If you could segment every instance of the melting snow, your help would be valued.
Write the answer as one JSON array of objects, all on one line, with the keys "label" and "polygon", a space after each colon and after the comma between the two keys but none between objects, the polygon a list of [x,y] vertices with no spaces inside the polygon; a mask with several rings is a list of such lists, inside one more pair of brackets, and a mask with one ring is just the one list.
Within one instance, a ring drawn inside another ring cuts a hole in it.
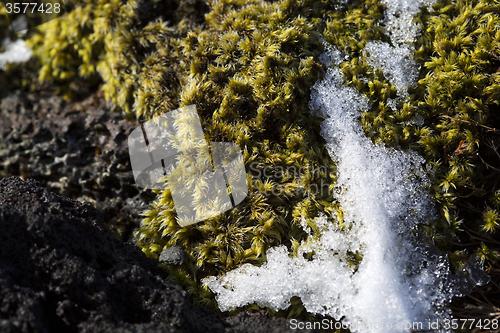
[{"label": "melting snow", "polygon": [[10,39],[5,39],[2,43],[5,48],[5,52],[0,53],[0,69],[5,70],[6,63],[19,63],[27,61],[31,58],[32,54],[32,50],[26,46],[24,40],[19,39],[15,42],[11,42]]},{"label": "melting snow", "polygon": [[[220,309],[224,311],[251,303],[278,309],[287,309],[292,296],[299,296],[307,311],[311,313],[331,316],[348,324],[353,332],[386,332],[389,324],[394,332],[409,332],[402,326],[417,323],[424,325],[437,318],[447,297],[445,283],[448,273],[447,258],[423,250],[413,233],[418,222],[433,215],[433,202],[422,187],[429,180],[419,166],[423,160],[417,155],[375,145],[364,135],[358,120],[359,113],[369,107],[368,101],[356,89],[344,86],[343,76],[339,68],[340,53],[332,48],[322,59],[334,63],[323,80],[315,84],[311,97],[311,109],[320,111],[325,120],[322,124],[322,134],[328,143],[328,149],[338,168],[337,197],[344,212],[345,226],[321,216],[314,221],[322,232],[315,236],[303,222],[303,227],[310,235],[307,241],[301,244],[297,257],[290,257],[284,245],[267,252],[267,263],[260,267],[245,265],[219,278],[211,277],[203,281],[215,292]],[[359,267],[349,264],[357,251],[363,256]],[[314,252],[313,260],[306,260],[302,254]],[[379,330],[376,324],[384,325]]]},{"label": "melting snow", "polygon": [[[302,226],[310,237],[300,245],[297,257],[291,257],[285,246],[269,249],[266,263],[260,267],[247,264],[221,277],[209,277],[203,281],[215,293],[218,304],[223,311],[253,303],[278,310],[288,308],[292,296],[300,297],[306,310],[311,313],[331,316],[349,326],[352,332],[410,332],[410,328],[430,329],[429,323],[449,316],[443,305],[451,295],[446,281],[449,274],[447,258],[423,243],[417,236],[416,226],[435,215],[432,198],[427,194],[424,187],[429,181],[421,166],[423,159],[415,153],[404,152],[376,145],[365,136],[359,123],[360,112],[370,107],[368,100],[354,88],[345,86],[343,75],[338,67],[345,58],[336,48],[331,48],[319,59],[329,67],[325,78],[315,84],[312,90],[310,105],[312,112],[318,112],[324,119],[321,134],[328,143],[327,148],[338,167],[336,197],[344,212],[344,223],[321,216],[315,219],[320,233],[314,234],[304,220]],[[421,5],[429,5],[431,1],[387,1],[386,28],[391,35],[392,46],[381,42],[369,42],[365,50],[371,65],[380,68],[396,86],[400,98],[407,96],[407,89],[416,81],[418,70],[412,59],[413,42],[418,30],[412,20]],[[358,265],[352,262],[357,252],[362,258]],[[314,252],[312,260],[305,259],[304,254]]]},{"label": "melting snow", "polygon": [[[393,83],[397,90],[398,96],[402,99],[408,98],[408,88],[414,85],[417,81],[419,68],[417,64],[413,61],[414,47],[414,43],[419,30],[417,24],[413,22],[413,18],[418,14],[422,6],[428,7],[433,4],[436,0],[384,0],[383,2],[387,6],[385,27],[391,39],[391,44],[378,41],[369,41],[365,47],[364,53],[367,58],[368,64],[383,71],[387,79]],[[395,107],[393,102],[390,107]]]}]

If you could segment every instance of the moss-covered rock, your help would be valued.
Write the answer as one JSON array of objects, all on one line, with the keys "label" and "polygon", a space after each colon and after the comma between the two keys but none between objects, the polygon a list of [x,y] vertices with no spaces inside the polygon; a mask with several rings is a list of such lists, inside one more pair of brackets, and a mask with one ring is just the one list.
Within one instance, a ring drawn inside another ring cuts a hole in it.
[{"label": "moss-covered rock", "polygon": [[335,166],[329,157],[319,133],[320,119],[309,116],[309,89],[324,73],[318,59],[323,51],[323,40],[334,45],[350,56],[341,66],[350,85],[366,95],[373,106],[360,117],[363,128],[375,142],[404,149],[416,149],[427,161],[426,166],[433,180],[432,190],[440,217],[426,226],[427,233],[443,249],[455,254],[452,258],[458,267],[474,251],[483,259],[496,260],[492,236],[497,233],[500,204],[499,106],[500,88],[500,2],[496,0],[441,0],[415,18],[422,32],[415,44],[415,59],[421,67],[418,83],[410,89],[408,99],[396,99],[398,91],[385,73],[370,66],[363,50],[368,41],[391,42],[383,26],[385,6],[378,0],[336,1],[306,0],[258,1],[221,0],[209,2],[207,8],[201,1],[115,0],[111,2],[84,0],[68,16],[48,23],[29,41],[42,66],[38,77],[64,86],[78,78],[94,83],[100,80],[107,98],[125,112],[147,119],[182,106],[196,105],[208,140],[236,142],[243,150],[250,191],[247,199],[235,209],[200,224],[182,227],[176,223],[173,201],[169,190],[157,191],[157,199],[146,212],[137,239],[145,253],[156,259],[165,247],[180,245],[187,251],[187,262],[182,266],[166,267],[177,279],[206,301],[211,301],[207,290],[200,289],[199,280],[208,275],[220,274],[245,263],[259,264],[265,260],[265,251],[273,245],[284,244],[293,249],[305,235],[297,225],[304,216],[313,227],[312,219],[321,212],[342,218],[342,212],[331,193],[335,180]]}]

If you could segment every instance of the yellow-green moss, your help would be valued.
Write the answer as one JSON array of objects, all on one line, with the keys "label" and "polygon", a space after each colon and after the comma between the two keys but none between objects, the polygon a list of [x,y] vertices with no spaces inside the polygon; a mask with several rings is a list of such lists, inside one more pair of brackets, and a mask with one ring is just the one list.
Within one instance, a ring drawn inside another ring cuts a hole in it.
[{"label": "yellow-green moss", "polygon": [[[159,198],[146,213],[142,228],[138,232],[141,246],[147,254],[156,257],[164,247],[176,244],[184,247],[188,253],[189,263],[178,272],[183,279],[192,281],[191,288],[196,289],[196,282],[208,275],[219,274],[248,262],[257,264],[265,260],[264,254],[269,247],[281,244],[291,245],[292,239],[301,239],[305,235],[298,226],[301,216],[311,219],[321,211],[333,212],[335,208],[330,188],[334,179],[334,166],[323,147],[324,143],[318,132],[320,120],[308,115],[309,88],[322,76],[322,69],[315,59],[322,51],[320,37],[311,21],[299,15],[304,8],[294,2],[227,1],[214,3],[206,19],[206,28],[191,31],[180,43],[181,52],[186,55],[187,72],[179,98],[179,106],[196,105],[208,140],[236,142],[242,149],[248,174],[249,191],[248,198],[232,211],[202,223],[186,227],[179,227],[172,212],[174,206],[168,189],[159,193]],[[286,175],[275,174],[278,169],[295,171]],[[146,105],[143,110],[151,109]]]}]

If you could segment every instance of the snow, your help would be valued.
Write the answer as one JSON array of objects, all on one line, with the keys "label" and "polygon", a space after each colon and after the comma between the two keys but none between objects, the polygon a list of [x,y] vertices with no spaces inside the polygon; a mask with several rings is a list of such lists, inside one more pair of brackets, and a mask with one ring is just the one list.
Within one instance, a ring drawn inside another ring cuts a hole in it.
[{"label": "snow", "polygon": [[[399,99],[403,100],[408,97],[408,88],[412,87],[416,82],[418,77],[419,67],[413,60],[414,48],[414,44],[419,30],[417,24],[413,22],[413,18],[418,14],[422,6],[428,7],[433,4],[436,0],[384,0],[383,3],[387,6],[385,28],[391,39],[391,44],[379,41],[370,41],[365,45],[364,53],[370,66],[381,69],[388,80],[393,83],[397,90]],[[389,104],[394,110],[396,103],[393,102]]]},{"label": "snow", "polygon": [[10,39],[5,39],[2,43],[5,47],[5,52],[0,53],[0,69],[5,70],[6,63],[19,63],[27,61],[31,58],[32,54],[31,49],[26,46],[24,40],[19,39],[14,42],[11,42]]},{"label": "snow", "polygon": [[[358,120],[360,112],[369,108],[368,100],[353,88],[344,86],[343,75],[337,66],[342,60],[340,52],[331,48],[322,60],[333,65],[329,68],[324,80],[317,82],[311,95],[311,110],[317,110],[324,119],[322,126],[322,135],[328,143],[328,151],[338,166],[337,198],[344,212],[344,226],[323,216],[314,219],[321,233],[314,235],[303,220],[302,225],[310,237],[300,245],[297,257],[291,257],[285,246],[270,249],[267,254],[267,263],[259,267],[247,264],[218,278],[210,277],[203,281],[215,293],[220,309],[225,311],[252,303],[278,310],[288,308],[292,296],[300,297],[306,310],[311,313],[331,316],[349,326],[353,332],[387,332],[388,322],[394,332],[409,332],[403,327],[417,323],[426,324],[444,315],[443,304],[448,298],[446,283],[448,273],[447,258],[427,251],[413,232],[418,223],[433,216],[433,200],[425,191],[425,184],[430,182],[420,167],[422,160],[417,154],[398,151],[373,144],[364,134]],[[355,252],[363,256],[358,268],[351,263]],[[313,260],[304,259],[304,254],[314,252]]]},{"label": "snow", "polygon": [[[450,314],[445,305],[452,295],[449,279],[448,259],[417,233],[417,226],[436,216],[433,199],[426,191],[429,180],[422,168],[423,159],[414,152],[406,152],[374,144],[363,132],[359,120],[361,112],[371,108],[368,99],[354,88],[346,86],[339,65],[348,58],[335,48],[327,45],[327,51],[319,58],[328,68],[325,78],[313,85],[310,103],[311,112],[322,116],[321,134],[326,141],[328,152],[337,165],[336,197],[343,211],[343,224],[339,219],[320,216],[314,220],[320,232],[314,233],[304,219],[300,225],[310,236],[301,243],[296,257],[291,254],[284,245],[267,251],[267,262],[260,267],[246,264],[220,277],[208,277],[203,281],[215,294],[220,310],[226,311],[252,303],[277,310],[289,308],[292,296],[299,296],[307,311],[314,314],[330,316],[348,326],[352,332],[410,332],[412,328],[430,329],[430,323],[449,318]],[[432,0],[404,1],[387,1],[385,29],[391,37],[391,44],[377,41],[368,42],[364,51],[370,65],[381,69],[398,90],[398,101],[408,98],[408,90],[418,79],[418,67],[412,59],[418,27],[412,20],[422,7],[432,4]],[[314,253],[311,260],[304,258],[307,253]],[[357,253],[362,259],[354,259]],[[397,107],[394,100],[391,107]]]}]

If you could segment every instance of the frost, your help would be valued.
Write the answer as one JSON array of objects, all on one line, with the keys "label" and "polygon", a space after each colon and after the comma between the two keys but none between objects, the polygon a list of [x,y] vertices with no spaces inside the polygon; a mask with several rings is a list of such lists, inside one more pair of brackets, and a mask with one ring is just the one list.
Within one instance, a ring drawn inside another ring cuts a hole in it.
[{"label": "frost", "polygon": [[2,43],[5,48],[5,52],[0,53],[0,69],[5,70],[6,63],[19,63],[24,62],[30,59],[32,55],[32,50],[26,46],[24,40],[19,39],[15,42],[11,42],[10,39],[5,39]]},{"label": "frost", "polygon": [[[368,64],[373,67],[381,69],[384,73],[389,81],[396,87],[399,97],[403,100],[408,97],[408,88],[414,85],[417,81],[419,68],[413,59],[414,49],[414,43],[419,30],[417,24],[413,22],[414,17],[418,14],[422,6],[431,6],[436,0],[386,0],[382,2],[387,6],[386,15],[386,30],[390,36],[392,45],[388,43],[377,41],[371,41],[366,44],[364,51]],[[395,102],[388,105],[395,110]]]}]

